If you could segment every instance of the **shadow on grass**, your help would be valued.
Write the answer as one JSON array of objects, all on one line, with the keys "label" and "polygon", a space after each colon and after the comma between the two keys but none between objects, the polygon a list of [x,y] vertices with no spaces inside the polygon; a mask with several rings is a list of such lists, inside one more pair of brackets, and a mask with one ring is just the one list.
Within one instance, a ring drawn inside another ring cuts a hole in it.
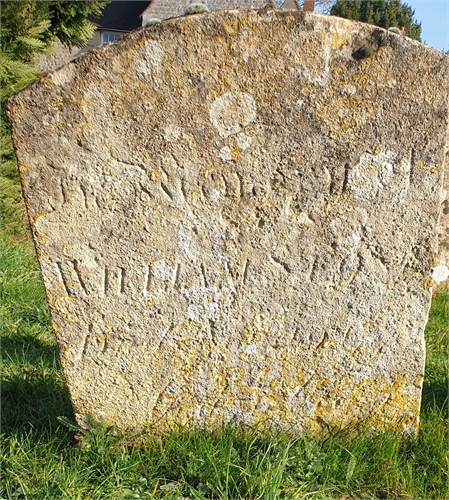
[{"label": "shadow on grass", "polygon": [[447,377],[446,380],[442,382],[424,382],[423,387],[422,396],[421,411],[425,412],[436,407],[440,408],[442,410],[447,407],[448,403],[448,386],[449,380]]},{"label": "shadow on grass", "polygon": [[69,396],[60,367],[56,346],[43,343],[31,336],[21,335],[12,338],[6,337],[2,338],[2,355],[4,362],[1,396],[1,433],[6,436],[34,429],[36,437],[46,431],[56,428],[59,424],[57,417],[63,415],[73,419],[73,412]]},{"label": "shadow on grass", "polygon": [[36,335],[26,333],[22,333],[19,328],[12,336],[7,335],[1,336],[1,348],[3,361],[10,361],[22,365],[32,365],[57,370],[61,370],[56,343],[44,342]]}]

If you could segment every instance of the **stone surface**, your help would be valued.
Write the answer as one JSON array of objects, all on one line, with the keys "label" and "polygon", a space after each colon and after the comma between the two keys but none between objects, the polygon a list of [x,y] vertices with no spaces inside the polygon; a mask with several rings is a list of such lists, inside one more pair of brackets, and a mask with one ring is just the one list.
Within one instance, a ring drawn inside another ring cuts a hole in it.
[{"label": "stone surface", "polygon": [[77,47],[70,49],[65,45],[59,42],[53,44],[53,52],[44,54],[38,54],[35,58],[34,62],[37,68],[41,71],[46,72],[53,71],[66,64],[76,57],[80,55],[85,49],[81,49]]},{"label": "stone surface", "polygon": [[444,171],[443,196],[442,208],[438,231],[439,232],[438,253],[435,259],[435,268],[432,277],[437,285],[442,288],[447,288],[449,285],[449,169],[447,165],[449,164],[449,147],[446,152],[446,167]]},{"label": "stone surface", "polygon": [[214,426],[234,419],[251,424],[296,426],[299,430],[329,428],[363,420],[378,430],[392,426],[414,430],[418,422],[425,353],[423,333],[430,302],[448,123],[448,57],[416,42],[364,24],[320,15],[265,10],[216,12],[171,20],[137,32],[81,57],[10,99],[8,106],[23,187],[64,371],[78,422],[86,414],[121,428],[164,427],[176,424]]}]

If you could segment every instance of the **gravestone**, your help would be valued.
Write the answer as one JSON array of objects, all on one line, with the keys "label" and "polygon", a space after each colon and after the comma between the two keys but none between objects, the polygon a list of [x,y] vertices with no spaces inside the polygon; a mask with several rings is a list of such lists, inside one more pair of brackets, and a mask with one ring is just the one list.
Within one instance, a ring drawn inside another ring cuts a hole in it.
[{"label": "gravestone", "polygon": [[375,429],[417,429],[425,359],[424,332],[431,298],[433,257],[436,253],[444,158],[447,146],[449,57],[417,42],[365,24],[327,16],[266,9],[262,11],[233,10],[174,19],[135,32],[79,58],[11,98],[8,107],[23,189],[64,371],[77,420],[81,425],[86,414],[122,429],[163,428],[179,425],[212,427],[231,421],[264,426],[277,425],[313,431],[364,421]]}]

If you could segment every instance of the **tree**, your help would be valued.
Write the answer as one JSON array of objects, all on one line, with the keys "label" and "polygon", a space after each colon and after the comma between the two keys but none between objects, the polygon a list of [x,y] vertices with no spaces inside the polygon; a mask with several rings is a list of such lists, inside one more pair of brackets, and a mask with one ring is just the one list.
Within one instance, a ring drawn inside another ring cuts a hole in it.
[{"label": "tree", "polygon": [[350,19],[361,21],[379,26],[387,29],[391,27],[404,27],[406,36],[421,41],[421,24],[414,19],[414,10],[409,6],[399,0],[337,0],[329,12],[333,15]]},{"label": "tree", "polygon": [[88,15],[98,16],[108,2],[88,1],[77,0],[60,2],[50,1],[1,1],[1,52],[0,59],[1,67],[0,74],[2,99],[21,89],[36,78],[38,71],[34,64],[35,54],[51,52],[54,41],[59,41],[70,47],[77,46],[82,47],[92,36],[95,28],[87,19]]},{"label": "tree", "polygon": [[[73,1],[1,1],[0,6],[1,10],[0,95],[2,104],[6,98],[15,93],[34,81],[40,74],[34,63],[35,55],[51,52],[53,42],[59,41],[70,47],[77,46],[82,47],[92,36],[96,28],[87,20],[88,16],[99,16],[108,1],[89,1],[75,0]],[[11,142],[2,107],[1,118],[1,147],[3,164],[15,161]]]}]

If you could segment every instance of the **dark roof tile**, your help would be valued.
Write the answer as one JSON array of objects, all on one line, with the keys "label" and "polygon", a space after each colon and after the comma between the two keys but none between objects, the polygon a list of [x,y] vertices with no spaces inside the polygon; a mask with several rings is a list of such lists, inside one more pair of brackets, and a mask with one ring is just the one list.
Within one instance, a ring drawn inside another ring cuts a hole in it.
[{"label": "dark roof tile", "polygon": [[136,1],[129,0],[125,1],[113,1],[104,8],[101,18],[89,18],[90,21],[101,29],[105,29],[131,31],[137,28],[141,27],[141,15],[151,2],[149,0],[143,1]]}]

